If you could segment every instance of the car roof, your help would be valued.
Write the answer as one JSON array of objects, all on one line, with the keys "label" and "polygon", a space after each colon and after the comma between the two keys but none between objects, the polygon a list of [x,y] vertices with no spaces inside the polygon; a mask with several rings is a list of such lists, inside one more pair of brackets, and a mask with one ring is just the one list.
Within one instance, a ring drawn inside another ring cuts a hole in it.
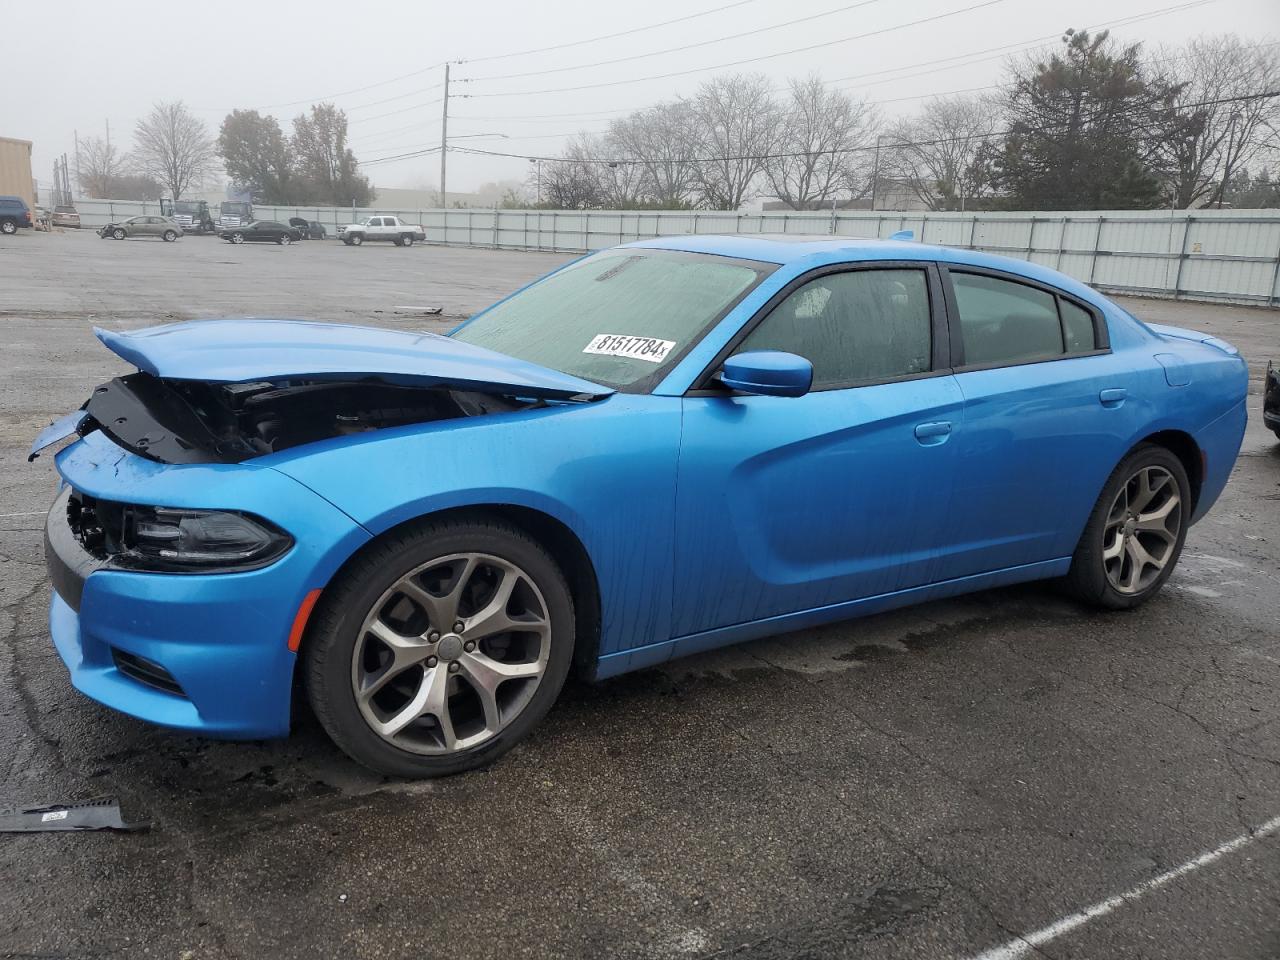
[{"label": "car roof", "polygon": [[623,248],[647,248],[709,254],[777,264],[817,267],[835,263],[883,260],[921,260],[982,267],[1006,272],[1042,282],[1096,303],[1101,299],[1096,291],[1071,277],[1033,262],[972,250],[921,243],[910,240],[871,239],[825,235],[777,234],[705,235],[663,237],[623,244]]}]

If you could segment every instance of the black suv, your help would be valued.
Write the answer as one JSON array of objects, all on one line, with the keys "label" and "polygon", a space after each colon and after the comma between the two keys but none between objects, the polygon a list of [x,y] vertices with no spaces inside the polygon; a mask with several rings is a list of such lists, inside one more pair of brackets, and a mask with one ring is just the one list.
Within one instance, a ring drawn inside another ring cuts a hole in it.
[{"label": "black suv", "polygon": [[28,228],[33,227],[33,220],[31,211],[24,200],[19,197],[0,195],[0,233],[7,235],[15,234],[20,226]]}]

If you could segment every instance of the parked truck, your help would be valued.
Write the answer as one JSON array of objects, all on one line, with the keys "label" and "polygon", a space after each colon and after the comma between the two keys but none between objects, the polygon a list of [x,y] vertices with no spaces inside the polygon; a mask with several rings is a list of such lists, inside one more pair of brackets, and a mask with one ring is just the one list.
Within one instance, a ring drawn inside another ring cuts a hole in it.
[{"label": "parked truck", "polygon": [[184,233],[206,234],[216,232],[218,227],[212,216],[209,205],[206,201],[181,200],[175,201],[164,197],[160,202],[162,215],[172,219],[181,225]]},{"label": "parked truck", "polygon": [[255,217],[252,203],[247,201],[224,201],[219,206],[219,218],[218,227],[223,231],[240,227],[244,227],[254,221]]},{"label": "parked truck", "polygon": [[337,230],[338,237],[348,246],[359,245],[366,241],[390,241],[399,246],[412,246],[414,242],[425,240],[425,231],[421,226],[405,223],[395,216],[380,215],[366,218],[358,223],[339,226]]}]

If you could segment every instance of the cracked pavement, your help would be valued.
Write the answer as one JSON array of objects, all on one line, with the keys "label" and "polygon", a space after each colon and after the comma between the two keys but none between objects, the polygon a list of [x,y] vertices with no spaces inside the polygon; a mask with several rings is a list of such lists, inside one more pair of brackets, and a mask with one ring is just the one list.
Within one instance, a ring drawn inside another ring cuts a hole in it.
[{"label": "cracked pavement", "polygon": [[[0,807],[118,794],[128,816],[154,820],[152,833],[0,836],[0,957],[312,958],[317,957],[922,958],[971,956],[1148,880],[1280,815],[1280,445],[1260,424],[1260,374],[1269,348],[1280,355],[1280,312],[1126,299],[1126,307],[1147,319],[1210,330],[1237,343],[1252,362],[1251,421],[1242,456],[1222,500],[1190,534],[1179,568],[1161,596],[1138,612],[1103,615],[1081,609],[1042,584],[1010,588],[745,644],[591,686],[572,684],[535,736],[489,770],[424,784],[389,782],[357,769],[332,747],[304,708],[288,741],[227,743],[166,733],[99,707],[73,691],[46,635],[41,521],[55,488],[50,458],[24,463],[34,432],[124,367],[90,336],[93,322],[124,329],[193,315],[286,314],[431,330],[448,325],[398,312],[397,305],[438,305],[460,317],[554,266],[563,257],[458,249],[344,248],[333,242],[247,250],[192,236],[177,244],[107,243],[87,233],[7,237],[0,258],[0,730]],[[1255,842],[1026,955],[1051,958],[1273,958],[1280,954],[1280,838]]]}]

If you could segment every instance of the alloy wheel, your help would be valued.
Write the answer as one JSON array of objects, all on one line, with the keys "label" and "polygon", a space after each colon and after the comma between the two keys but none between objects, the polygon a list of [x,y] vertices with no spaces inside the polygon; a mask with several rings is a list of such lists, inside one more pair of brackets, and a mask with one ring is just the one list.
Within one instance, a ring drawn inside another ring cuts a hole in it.
[{"label": "alloy wheel", "polygon": [[436,559],[409,572],[384,593],[365,618],[353,649],[351,682],[358,709],[373,732],[395,746],[413,753],[439,755],[470,749],[491,739],[513,721],[529,702],[546,672],[551,646],[551,624],[547,604],[533,579],[515,563],[487,553],[460,553]]},{"label": "alloy wheel", "polygon": [[1108,581],[1117,592],[1127,595],[1140,593],[1150,587],[1160,576],[1175,553],[1182,526],[1182,500],[1177,479],[1162,466],[1147,466],[1139,469],[1121,488],[1108,513],[1103,532],[1103,564]]}]

